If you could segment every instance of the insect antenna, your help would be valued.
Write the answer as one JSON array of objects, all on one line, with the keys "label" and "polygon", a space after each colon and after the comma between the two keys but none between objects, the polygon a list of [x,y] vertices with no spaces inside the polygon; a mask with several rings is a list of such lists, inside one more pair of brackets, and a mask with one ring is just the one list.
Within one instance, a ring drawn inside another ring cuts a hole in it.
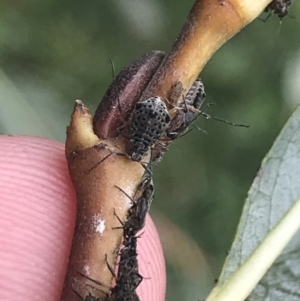
[{"label": "insect antenna", "polygon": [[122,113],[120,101],[119,96],[119,91],[118,86],[117,79],[115,75],[116,74],[115,71],[115,66],[113,60],[110,59],[109,61],[110,61],[112,73],[113,79],[114,82],[115,80],[115,86],[117,93],[117,106],[120,114],[121,113]]},{"label": "insect antenna", "polygon": [[[122,227],[113,227],[113,229],[124,229],[125,225],[123,221],[122,221],[116,213],[115,208],[114,210],[114,214],[117,218],[120,223],[121,223]],[[120,188],[116,186],[116,187],[120,189]]]},{"label": "insect antenna", "polygon": [[115,187],[125,194],[132,202],[133,204],[137,204],[136,203],[133,198],[128,195],[123,189],[115,185],[113,186]]},{"label": "insect antenna", "polygon": [[266,23],[269,18],[273,15],[274,15],[274,12],[272,11],[270,11],[268,15],[265,19],[259,18],[257,19],[259,20],[265,23]]},{"label": "insect antenna", "polygon": [[111,151],[108,145],[104,143],[100,143],[100,144],[94,146],[95,149],[98,150],[102,150],[107,149],[109,152],[109,154],[104,157],[104,158],[99,161],[88,170],[85,172],[88,173],[99,166],[102,163],[112,155],[114,154],[115,155],[120,155],[122,154]]},{"label": "insect antenna", "polygon": [[[110,294],[107,293],[97,288],[90,284],[86,284],[86,286],[90,287],[93,291],[99,291],[107,296],[107,298],[108,298]],[[94,301],[94,300],[98,301],[100,299],[93,296],[92,295],[89,291],[89,294],[86,298],[84,301]],[[90,297],[91,299],[88,299],[87,297]],[[95,298],[93,299],[91,298]]]},{"label": "insect antenna", "polygon": [[[88,294],[84,299],[75,288],[74,285],[74,280],[72,280],[71,287],[72,291],[83,301],[99,301],[99,298],[98,298],[94,296],[85,288],[87,290]],[[91,285],[87,284],[86,285],[90,287],[94,290],[97,290],[107,295],[107,298],[109,295],[101,290],[98,289]],[[93,281],[93,279],[86,277],[89,279],[92,281]],[[86,276],[82,274],[82,276]]]},{"label": "insect antenna", "polygon": [[280,20],[279,27],[276,34],[278,36],[280,32],[282,25],[282,17]]},{"label": "insect antenna", "polygon": [[[195,128],[201,132],[205,134],[208,134],[208,132],[197,126],[193,124],[190,125],[194,128]],[[191,129],[189,130],[185,133],[183,133],[180,137],[180,138],[186,135],[190,132],[191,132]]]},{"label": "insect antenna", "polygon": [[113,154],[115,153],[111,152],[110,153],[94,165],[85,173],[88,173],[95,169],[97,167],[107,159]]},{"label": "insect antenna", "polygon": [[[234,126],[243,127],[249,128],[251,126],[247,125],[234,123],[217,117],[213,117],[206,113],[205,112],[208,108],[215,105],[214,103],[207,103],[205,107],[202,111],[200,111],[198,116],[201,115],[208,120],[210,119],[225,123],[226,124]],[[204,130],[199,129],[202,131]]]},{"label": "insect antenna", "polygon": [[71,287],[72,291],[82,300],[84,300],[84,299],[75,288],[74,285],[74,281],[72,278]]},{"label": "insect antenna", "polygon": [[[152,169],[153,165],[152,166],[151,162],[145,163],[147,162],[140,162],[143,167],[147,173],[151,176],[153,175]],[[150,170],[148,167],[150,164]]]},{"label": "insect antenna", "polygon": [[[109,288],[110,287],[108,287],[101,282],[92,278],[91,278],[88,276],[78,271],[77,272],[78,274],[87,279],[98,285]],[[98,291],[100,291],[106,294],[106,293],[101,290]]]},{"label": "insect antenna", "polygon": [[[110,151],[110,154],[109,154],[99,161],[89,169],[86,173],[88,173],[97,167],[112,155],[121,156],[129,157],[128,156],[126,153],[116,152]],[[116,145],[115,146],[121,150],[121,148]],[[148,172],[152,172],[148,170],[143,166]],[[144,162],[139,162],[142,163]]]},{"label": "insect antenna", "polygon": [[136,197],[136,195],[140,190],[144,188],[145,189],[150,185],[152,181],[152,176],[150,175],[148,175],[144,177],[138,185],[136,189],[135,195]]},{"label": "insect antenna", "polygon": [[209,115],[203,112],[201,112],[201,116],[202,115],[207,119],[211,119],[219,121],[229,125],[241,127],[245,127],[247,128],[251,127],[249,125],[239,124],[234,123],[217,117],[212,117]]},{"label": "insect antenna", "polygon": [[[216,105],[213,103],[207,103],[203,109],[202,111],[198,110],[198,114],[195,114],[195,115],[192,119],[187,125],[188,126],[186,127],[191,126],[204,133],[207,134],[207,131],[206,131],[195,125],[194,126],[194,122],[200,115],[204,115],[206,110],[210,107]],[[188,134],[191,130],[190,128],[189,130],[185,131],[179,136],[180,138]]]},{"label": "insect antenna", "polygon": [[108,262],[107,258],[107,254],[105,254],[105,261],[108,268],[111,273],[116,280],[117,278],[117,277],[114,271],[114,270]]}]

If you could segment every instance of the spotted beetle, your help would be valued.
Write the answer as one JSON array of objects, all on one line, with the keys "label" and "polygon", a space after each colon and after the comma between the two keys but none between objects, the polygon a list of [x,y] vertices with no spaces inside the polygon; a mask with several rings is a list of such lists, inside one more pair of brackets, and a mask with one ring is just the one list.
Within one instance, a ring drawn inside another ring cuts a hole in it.
[{"label": "spotted beetle", "polygon": [[162,137],[169,125],[171,119],[167,109],[166,105],[160,97],[152,97],[144,101],[138,102],[135,107],[132,115],[129,127],[129,149],[128,154],[132,161],[141,161],[142,157],[146,155],[150,148]]}]

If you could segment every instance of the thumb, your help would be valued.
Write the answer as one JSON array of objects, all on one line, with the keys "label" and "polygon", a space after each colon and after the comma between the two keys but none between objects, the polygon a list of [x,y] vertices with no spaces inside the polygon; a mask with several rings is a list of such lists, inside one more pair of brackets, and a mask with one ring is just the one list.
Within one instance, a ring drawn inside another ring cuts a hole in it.
[{"label": "thumb", "polygon": [[[33,137],[20,137],[0,136],[0,234],[0,292],[1,300],[16,300],[31,301],[36,300],[59,301],[65,277],[75,224],[76,198],[70,178],[64,153],[64,145],[54,141]],[[148,215],[144,233],[139,241],[138,249],[140,273],[145,277],[137,291],[141,299],[148,301],[163,301],[165,296],[166,279],[164,257],[156,228]]]}]

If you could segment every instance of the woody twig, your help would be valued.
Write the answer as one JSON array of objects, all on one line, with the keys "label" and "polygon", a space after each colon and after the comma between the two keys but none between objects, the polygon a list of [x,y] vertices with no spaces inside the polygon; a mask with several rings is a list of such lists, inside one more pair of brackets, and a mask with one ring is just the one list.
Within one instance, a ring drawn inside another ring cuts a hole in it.
[{"label": "woody twig", "polygon": [[[122,229],[113,229],[120,225],[114,213],[115,211],[121,221],[125,221],[128,208],[130,207],[130,200],[119,190],[115,186],[121,187],[131,198],[143,177],[145,170],[140,162],[134,162],[125,156],[128,148],[128,139],[120,134],[119,127],[125,127],[137,101],[153,96],[160,96],[170,109],[174,104],[167,102],[175,82],[181,81],[184,95],[187,91],[212,55],[224,43],[260,14],[271,0],[197,0],[182,31],[169,54],[162,63],[163,56],[162,52],[153,52],[140,58],[130,65],[119,74],[110,87],[99,106],[93,119],[85,105],[80,100],[76,102],[70,125],[67,130],[66,155],[72,180],[77,194],[77,217],[72,249],[62,297],[64,301],[78,300],[78,296],[85,298],[90,292],[101,301],[107,299],[113,277],[105,260],[106,255],[109,266],[114,266],[122,236]],[[99,285],[95,289],[95,282],[91,282],[87,277],[98,281]],[[146,156],[142,159],[146,164],[150,158]]]},{"label": "woody twig", "polygon": [[[162,59],[162,52],[152,52],[131,63],[116,79],[122,83],[119,87],[118,94],[113,92],[115,88],[115,83],[112,84],[99,107],[102,114],[97,112],[93,121],[92,117],[87,108],[79,99],[76,102],[70,125],[67,130],[66,153],[70,173],[77,197],[77,219],[71,254],[62,297],[63,301],[77,300],[78,295],[83,298],[91,292],[100,300],[106,299],[111,285],[113,276],[108,267],[107,263],[112,267],[114,267],[123,232],[119,229],[120,223],[116,216],[124,222],[126,218],[127,211],[131,204],[127,196],[114,186],[121,188],[132,198],[137,187],[141,182],[145,170],[141,162],[133,162],[125,156],[127,145],[127,138],[116,134],[121,123],[128,114],[128,110],[123,111],[119,110],[118,104],[124,108],[133,107]],[[87,277],[95,280],[103,284],[94,289],[95,283],[91,282]],[[145,157],[145,164],[149,158]]]},{"label": "woody twig", "polygon": [[219,48],[232,37],[261,14],[271,0],[197,0],[194,5],[181,32],[168,55],[162,63],[142,97],[144,99],[154,95],[162,97],[164,99],[168,99],[174,84],[179,81],[183,84],[183,96],[187,92],[208,61]]}]

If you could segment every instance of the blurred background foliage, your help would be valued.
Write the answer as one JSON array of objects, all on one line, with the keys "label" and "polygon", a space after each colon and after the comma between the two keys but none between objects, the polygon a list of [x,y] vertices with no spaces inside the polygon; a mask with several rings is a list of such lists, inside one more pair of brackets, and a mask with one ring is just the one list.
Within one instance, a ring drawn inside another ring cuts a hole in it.
[{"label": "blurred background foliage", "polygon": [[[286,120],[300,102],[300,5],[295,0],[288,16],[281,21],[274,15],[266,23],[257,20],[243,30],[219,50],[207,65],[201,75],[206,87],[207,101],[215,103],[209,110],[210,115],[239,123],[250,124],[250,129],[229,126],[216,121],[199,118],[196,124],[208,133],[195,130],[174,143],[155,171],[156,197],[151,210],[151,214],[157,225],[164,247],[168,270],[167,300],[202,300],[213,286],[232,242],[241,211],[249,188],[263,159]],[[69,122],[75,99],[82,99],[93,112],[112,80],[110,58],[114,61],[117,73],[130,62],[144,53],[154,49],[168,51],[181,28],[194,1],[154,0],[92,0],[87,2],[78,0],[43,1],[31,0],[1,0],[0,5],[0,134],[16,134],[39,135],[64,142],[66,126]],[[260,18],[265,19],[268,14],[263,14]]]}]

